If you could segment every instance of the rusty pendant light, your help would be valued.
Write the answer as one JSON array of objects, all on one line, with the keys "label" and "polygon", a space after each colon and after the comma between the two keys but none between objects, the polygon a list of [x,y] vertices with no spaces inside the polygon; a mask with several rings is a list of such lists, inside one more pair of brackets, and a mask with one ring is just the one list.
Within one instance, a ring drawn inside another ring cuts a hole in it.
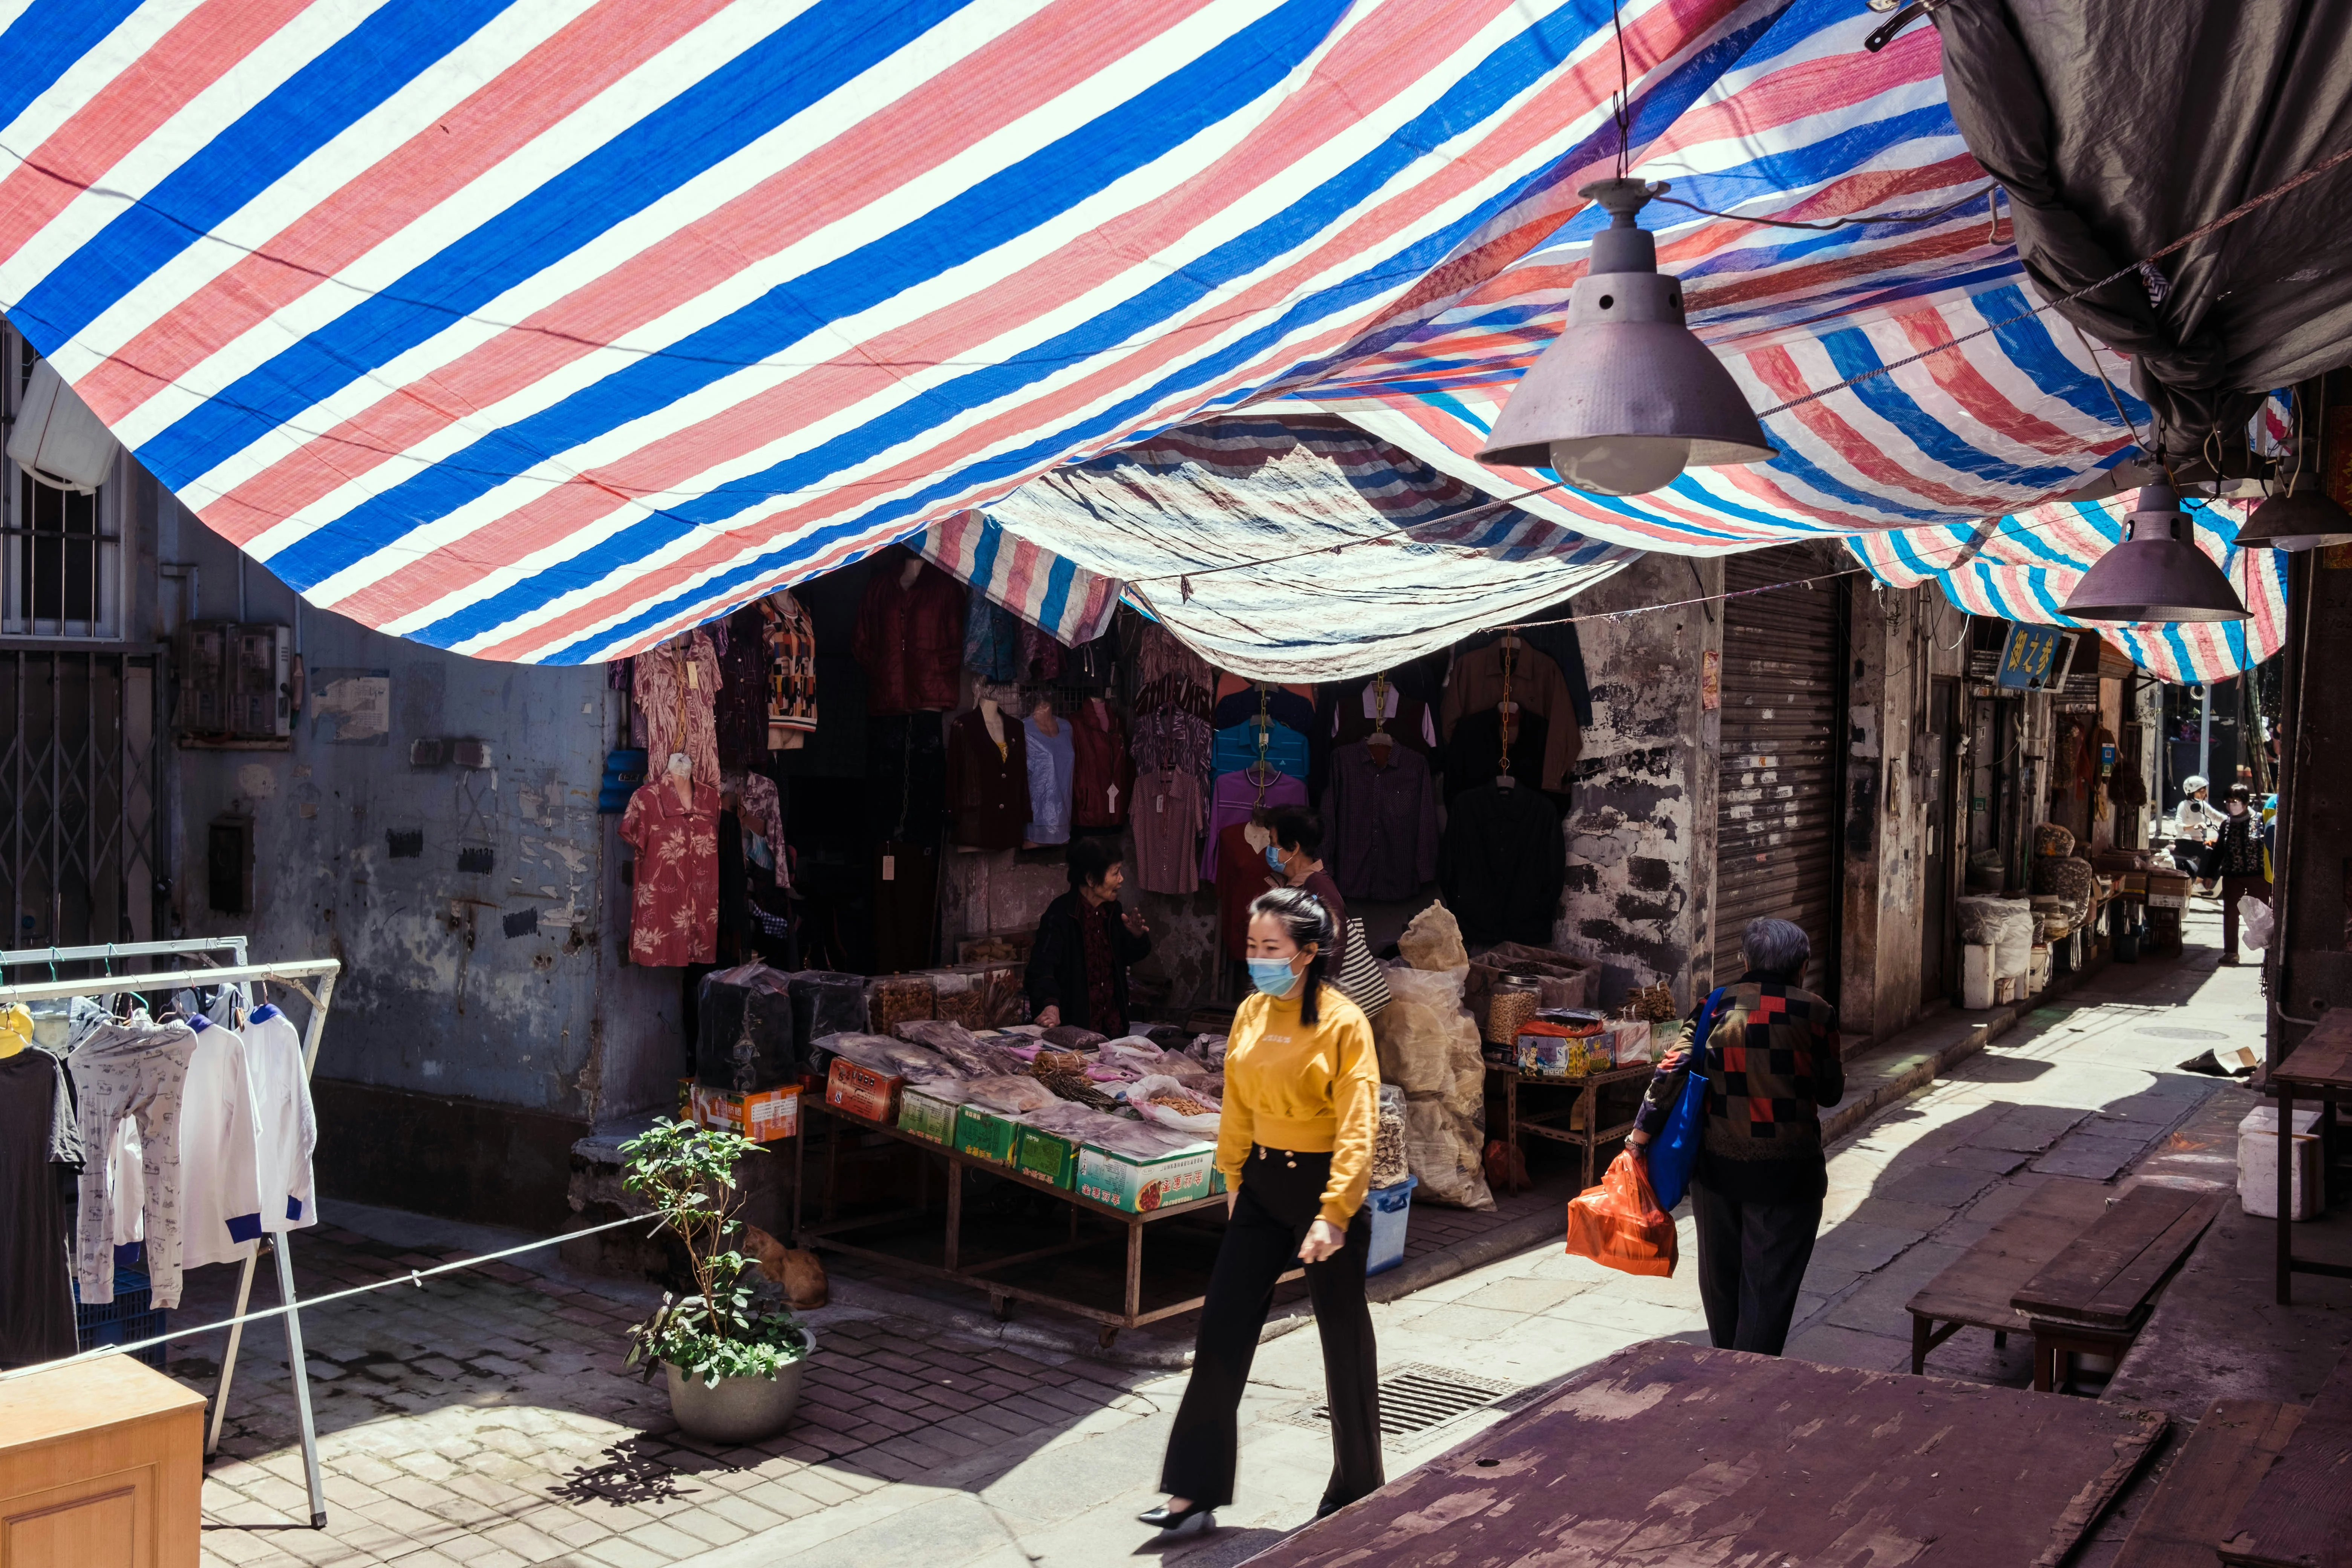
[{"label": "rusty pendant light", "polygon": [[1588,274],[1573,286],[1564,331],[1527,372],[1496,420],[1479,459],[1487,464],[1552,469],[1574,489],[1606,495],[1637,495],[1664,487],[1685,468],[1759,461],[1778,455],[1727,369],[1686,327],[1680,279],[1657,271],[1654,238],[1634,222],[1641,206],[1667,186],[1621,178],[1585,185],[1579,194],[1606,208],[1613,222],[1593,237]]},{"label": "rusty pendant light", "polygon": [[2066,616],[2084,621],[2135,623],[2216,622],[2246,620],[2251,616],[2224,574],[2193,542],[2193,523],[2181,510],[2177,492],[2166,485],[2144,486],[2125,522],[2123,539],[2097,560],[2083,575],[2063,608]]},{"label": "rusty pendant light", "polygon": [[2236,542],[2242,549],[2268,548],[2293,552],[2352,542],[2352,515],[2326,495],[2314,455],[2292,455],[2281,465],[2282,489],[2261,502],[2239,528]]}]

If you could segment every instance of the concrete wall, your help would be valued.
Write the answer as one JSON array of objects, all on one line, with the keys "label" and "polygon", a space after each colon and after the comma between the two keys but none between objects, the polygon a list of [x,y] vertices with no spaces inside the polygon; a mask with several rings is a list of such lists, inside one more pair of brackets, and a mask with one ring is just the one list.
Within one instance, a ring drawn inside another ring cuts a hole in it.
[{"label": "concrete wall", "polygon": [[1582,619],[1578,627],[1594,710],[1577,772],[1573,808],[1563,825],[1568,851],[1567,884],[1553,945],[1604,966],[1603,1003],[1613,1005],[1632,986],[1666,980],[1685,1007],[1710,984],[1718,712],[1704,710],[1699,697],[1705,656],[1721,649],[1720,605],[1645,608],[1720,591],[1720,563],[1651,555],[1607,579],[1573,601],[1580,616],[1640,608],[1621,619]]},{"label": "concrete wall", "polygon": [[[298,605],[291,591],[165,499],[158,529],[161,557],[199,568],[188,616],[297,626],[309,696],[289,751],[174,750],[173,921],[176,934],[247,933],[257,959],[330,955],[344,962],[319,1065],[322,1100],[368,1130],[322,1123],[320,1164],[329,1192],[485,1218],[523,1210],[561,1215],[562,1185],[543,1189],[554,1152],[598,1121],[663,1103],[679,1068],[679,985],[675,973],[625,965],[627,902],[617,868],[616,820],[595,812],[603,760],[622,719],[623,694],[606,690],[604,669],[534,668],[473,660],[370,631],[341,616]],[[252,819],[252,911],[213,910],[206,876],[207,825],[226,813]],[[412,766],[412,740],[466,736],[488,742],[488,767]],[[379,717],[342,710],[373,680],[389,681],[389,704]],[[489,851],[488,870],[460,868],[466,849]]]}]

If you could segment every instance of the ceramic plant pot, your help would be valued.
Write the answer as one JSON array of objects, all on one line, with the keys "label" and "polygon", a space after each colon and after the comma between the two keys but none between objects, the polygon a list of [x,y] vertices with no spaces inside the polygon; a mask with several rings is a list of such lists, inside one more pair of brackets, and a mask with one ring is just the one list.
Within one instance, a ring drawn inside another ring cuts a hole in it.
[{"label": "ceramic plant pot", "polygon": [[775,1435],[787,1425],[800,1400],[806,1357],[782,1367],[774,1378],[724,1376],[713,1387],[673,1363],[664,1363],[672,1415],[685,1433],[708,1441],[740,1445]]}]

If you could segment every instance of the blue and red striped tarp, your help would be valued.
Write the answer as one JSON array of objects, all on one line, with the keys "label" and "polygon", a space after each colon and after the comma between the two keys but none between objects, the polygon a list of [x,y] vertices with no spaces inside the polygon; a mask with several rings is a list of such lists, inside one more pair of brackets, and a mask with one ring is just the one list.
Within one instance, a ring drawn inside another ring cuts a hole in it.
[{"label": "blue and red striped tarp", "polygon": [[[1729,218],[1652,208],[1705,334],[1763,409],[1999,321],[1966,346],[1769,416],[1779,462],[1690,477],[1657,498],[1607,503],[1553,490],[1524,511],[1556,531],[1543,560],[1954,523],[2044,501],[2115,456],[2127,438],[2090,352],[2032,307],[2007,232],[1945,109],[1930,28],[1864,54],[1869,12],[1843,0],[0,0],[0,307],[163,485],[311,602],[393,633],[488,658],[569,663],[613,658],[903,538],[977,565],[990,517],[1030,554],[989,555],[990,590],[1034,617],[1057,566],[1139,582],[1243,549],[1227,506],[1202,504],[1181,540],[1144,528],[1103,543],[1056,509],[1109,454],[1210,420],[1339,414],[1431,473],[1506,497],[1549,479],[1479,469],[1469,457],[1525,363],[1551,338],[1594,223],[1574,191],[1617,168],[1621,14],[1633,170]],[[1427,624],[1408,606],[1364,604],[1362,658]],[[1447,603],[1447,619],[1501,619],[1519,597],[1505,585]],[[1320,593],[1345,595],[1346,555],[1301,565]],[[1758,228],[1765,216],[1870,221],[1823,231]]]}]

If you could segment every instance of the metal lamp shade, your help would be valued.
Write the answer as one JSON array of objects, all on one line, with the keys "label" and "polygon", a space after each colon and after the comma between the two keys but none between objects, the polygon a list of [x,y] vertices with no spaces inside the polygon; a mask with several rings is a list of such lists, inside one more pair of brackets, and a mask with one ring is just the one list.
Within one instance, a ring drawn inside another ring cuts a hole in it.
[{"label": "metal lamp shade", "polygon": [[1615,216],[1615,225],[1595,236],[1590,271],[1572,289],[1565,329],[1519,381],[1478,457],[1488,464],[1552,468],[1572,488],[1609,495],[1641,494],[1669,483],[1685,468],[1760,461],[1778,455],[1727,369],[1685,326],[1680,280],[1656,271],[1654,240],[1633,224],[1633,215],[1652,193],[1638,181],[1605,181],[1584,189]]},{"label": "metal lamp shade", "polygon": [[2166,486],[2144,487],[2126,524],[2125,538],[2085,571],[2063,609],[2064,614],[2077,620],[2127,623],[2224,622],[2249,619],[2250,614],[2221,569],[2182,534],[2188,531],[2188,519],[2179,510],[2177,494]]},{"label": "metal lamp shade", "polygon": [[2258,505],[2239,529],[2236,543],[2242,549],[2264,548],[2298,551],[2352,542],[2352,515],[2326,495],[2315,474],[2307,471],[2298,476],[2286,492],[2270,497]]}]

